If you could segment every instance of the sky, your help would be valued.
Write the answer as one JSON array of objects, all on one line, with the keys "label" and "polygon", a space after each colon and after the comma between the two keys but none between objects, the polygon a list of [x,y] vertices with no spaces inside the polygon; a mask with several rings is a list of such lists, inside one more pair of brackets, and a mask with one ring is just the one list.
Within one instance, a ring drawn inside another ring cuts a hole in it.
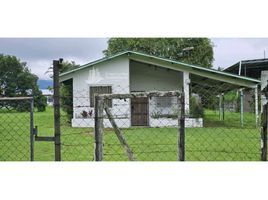
[{"label": "sky", "polygon": [[[103,57],[102,51],[107,48],[107,42],[108,38],[0,38],[0,53],[5,54],[14,55],[22,61],[27,62],[27,65],[31,70],[35,74],[41,79],[49,79],[49,75],[45,73],[52,64],[52,59],[64,58],[64,60],[74,61],[78,64],[84,64],[97,59]],[[225,68],[241,60],[250,59],[258,59],[264,57],[264,52],[265,50],[268,57],[268,38],[210,38],[214,45],[214,58],[213,67],[216,68],[221,67]]]}]

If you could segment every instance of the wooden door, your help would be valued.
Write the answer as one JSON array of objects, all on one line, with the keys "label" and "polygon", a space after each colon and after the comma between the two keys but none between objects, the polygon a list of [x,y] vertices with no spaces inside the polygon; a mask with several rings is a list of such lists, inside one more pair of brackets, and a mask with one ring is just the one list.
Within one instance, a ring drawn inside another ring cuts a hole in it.
[{"label": "wooden door", "polygon": [[139,98],[132,98],[131,101],[131,125],[134,126],[148,126],[148,116],[149,111],[148,104],[148,98],[146,97],[141,97]]}]

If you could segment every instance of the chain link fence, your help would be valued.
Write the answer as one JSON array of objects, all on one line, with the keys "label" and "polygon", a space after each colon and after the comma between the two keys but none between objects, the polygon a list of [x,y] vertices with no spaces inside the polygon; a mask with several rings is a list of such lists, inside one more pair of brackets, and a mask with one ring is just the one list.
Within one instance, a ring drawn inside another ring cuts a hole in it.
[{"label": "chain link fence", "polygon": [[96,96],[96,101],[95,110],[97,110],[95,119],[96,153],[97,160],[114,161],[123,161],[127,160],[136,161],[177,161],[179,156],[178,151],[178,138],[179,134],[178,123],[178,116],[180,116],[180,103],[179,103],[181,95],[179,92],[173,91],[171,92],[157,92],[122,94],[108,94]]},{"label": "chain link fence", "polygon": [[31,160],[31,144],[30,140],[32,140],[32,130],[33,120],[32,116],[33,112],[32,107],[33,99],[29,97],[20,97],[16,98],[0,98],[0,159],[2,161],[27,161]]},{"label": "chain link fence", "polygon": [[[182,97],[184,101],[178,101],[177,97],[167,96],[153,96],[148,93],[148,97],[135,98],[135,93],[122,95],[102,95],[105,108],[104,107],[103,116],[97,116],[104,119],[102,121],[104,129],[100,131],[103,136],[102,141],[95,140],[102,143],[103,148],[101,160],[132,160],[127,151],[132,152],[133,159],[138,160],[155,160],[160,161],[164,160],[169,161],[176,160],[201,161],[256,161],[261,159],[261,146],[260,123],[258,110],[261,108],[260,101],[260,97],[254,96],[257,94],[255,89],[238,88],[228,84],[213,85],[203,84],[192,84],[190,87],[189,96]],[[124,146],[120,140],[119,133],[121,135],[128,147]],[[179,146],[180,139],[182,142],[181,152]],[[185,107],[180,111],[178,108]]]},{"label": "chain link fence", "polygon": [[61,95],[61,124],[60,122],[61,130],[61,141],[62,161],[93,161],[94,159],[94,115],[93,110],[90,106],[89,102],[90,102],[88,91],[82,90],[77,90],[71,93]]},{"label": "chain link fence", "polygon": [[[267,144],[267,107],[261,108],[261,97],[256,98],[256,89],[235,88],[231,85],[225,84],[220,85],[198,84],[191,84],[188,96],[178,91],[164,92],[136,92],[130,93],[127,88],[123,89],[118,86],[101,86],[85,90],[68,90],[72,93],[61,91],[61,114],[60,118],[61,138],[61,161],[91,161],[95,160],[116,161],[134,160],[139,161],[175,161],[179,160],[194,161],[258,161],[267,157],[265,144]],[[0,103],[0,134],[0,143],[1,147],[0,160],[31,160],[31,147],[33,151],[31,134],[33,123],[33,112],[30,112],[32,99],[1,99]],[[54,132],[53,123],[53,109],[49,107],[45,113],[35,113],[35,123],[38,127],[38,136],[51,136],[52,142]],[[54,160],[54,143],[39,142],[35,145],[35,160]],[[256,109],[265,111],[262,122]],[[101,131],[101,137],[96,137],[96,131]],[[97,101],[94,97],[102,98]]]},{"label": "chain link fence", "polygon": [[[257,161],[261,159],[260,153],[261,151],[260,128],[259,115],[258,110],[260,110],[260,97],[256,97],[255,94],[257,94],[255,89],[239,88],[241,89],[234,88],[229,84],[212,85],[206,84],[192,84],[190,88],[190,95],[187,108],[185,122],[186,126],[185,143],[186,160],[201,161]],[[193,123],[200,123],[200,128],[191,127]]]}]

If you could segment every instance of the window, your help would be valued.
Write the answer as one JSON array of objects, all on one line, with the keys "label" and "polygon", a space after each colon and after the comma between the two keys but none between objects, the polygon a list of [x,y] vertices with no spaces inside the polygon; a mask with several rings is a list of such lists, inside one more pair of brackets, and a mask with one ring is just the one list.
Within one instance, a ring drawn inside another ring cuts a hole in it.
[{"label": "window", "polygon": [[[111,94],[112,92],[112,87],[110,86],[91,86],[90,89],[90,107],[94,107],[94,95],[97,94]],[[108,107],[112,107],[112,99],[107,99],[106,98],[105,103]]]},{"label": "window", "polygon": [[172,103],[172,97],[156,97],[156,105],[159,107],[171,107]]}]

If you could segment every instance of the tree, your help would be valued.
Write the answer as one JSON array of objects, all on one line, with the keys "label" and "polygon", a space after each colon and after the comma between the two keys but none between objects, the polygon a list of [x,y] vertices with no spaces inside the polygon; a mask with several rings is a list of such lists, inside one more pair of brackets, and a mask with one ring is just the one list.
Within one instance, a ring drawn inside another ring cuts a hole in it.
[{"label": "tree", "polygon": [[[60,97],[61,107],[64,112],[66,112],[67,116],[68,122],[70,122],[73,116],[73,83],[72,78],[61,83],[60,88]],[[81,66],[77,64],[73,61],[63,61],[60,66],[59,68],[59,72],[62,73],[63,73],[77,68]],[[46,73],[48,73],[51,78],[53,78],[53,72],[52,74],[53,68],[54,67],[49,67]],[[53,90],[53,88],[48,88],[49,90]]]},{"label": "tree", "polygon": [[[64,81],[61,85],[60,91],[61,95],[61,104],[63,111],[65,111],[66,112],[68,121],[70,122],[72,117],[73,117],[73,84],[72,80],[66,80],[68,81]],[[68,62],[69,61],[64,61],[61,66],[60,69],[60,73],[63,73],[74,69],[80,67],[74,61]]]},{"label": "tree", "polygon": [[105,56],[110,56],[120,52],[127,51],[127,50],[136,51],[152,55],[170,59],[201,66],[208,68],[212,68],[213,56],[213,45],[210,39],[206,38],[112,38],[108,40],[108,48],[105,50],[103,52]]},{"label": "tree", "polygon": [[[26,62],[20,62],[20,60],[14,56],[0,54],[0,97],[12,97],[27,96],[32,95],[34,98],[35,105],[39,111],[44,111],[46,107],[46,98],[42,94],[37,84],[38,77],[30,72],[27,66]],[[22,104],[18,105],[18,103],[5,102],[5,107],[11,107],[19,111],[25,111],[30,108],[26,104],[22,106]]]}]

